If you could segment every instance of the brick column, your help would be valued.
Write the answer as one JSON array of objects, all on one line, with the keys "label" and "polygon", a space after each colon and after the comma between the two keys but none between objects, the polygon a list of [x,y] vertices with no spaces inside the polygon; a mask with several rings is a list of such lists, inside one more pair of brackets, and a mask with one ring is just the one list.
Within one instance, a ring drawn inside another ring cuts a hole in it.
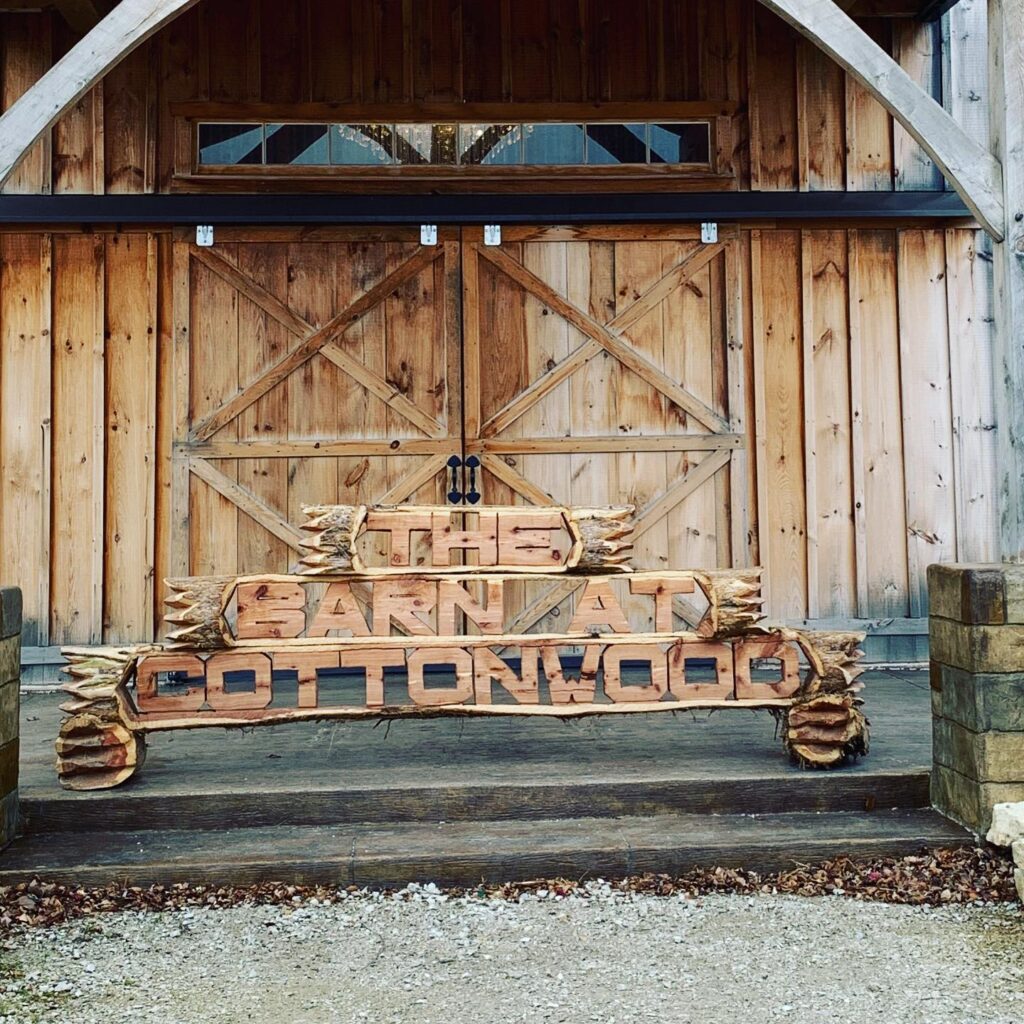
[{"label": "brick column", "polygon": [[0,849],[14,838],[18,812],[19,711],[20,660],[21,652],[22,601],[20,589],[15,588],[0,588]]},{"label": "brick column", "polygon": [[930,658],[933,723],[933,765],[930,791],[933,805],[950,818],[981,834],[988,830],[994,803],[1024,801],[1024,565],[967,565],[947,564],[928,567]]}]

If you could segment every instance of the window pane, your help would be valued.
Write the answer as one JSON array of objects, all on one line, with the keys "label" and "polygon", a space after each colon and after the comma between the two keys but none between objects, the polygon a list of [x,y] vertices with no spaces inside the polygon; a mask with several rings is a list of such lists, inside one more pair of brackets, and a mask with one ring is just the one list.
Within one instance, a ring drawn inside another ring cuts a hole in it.
[{"label": "window pane", "polygon": [[424,125],[395,125],[394,162],[402,164],[440,164],[451,165],[456,163],[456,146],[457,126],[453,124],[428,124]]},{"label": "window pane", "polygon": [[465,124],[460,126],[459,137],[459,162],[463,164],[482,165],[506,165],[522,163],[522,133],[519,125],[497,124]]},{"label": "window pane", "polygon": [[632,124],[588,124],[587,129],[587,147],[586,158],[588,164],[647,164],[646,124],[641,123]]},{"label": "window pane", "polygon": [[263,126],[258,124],[237,124],[203,123],[198,126],[199,164],[218,165],[261,164],[263,157],[262,150]]},{"label": "window pane", "polygon": [[267,124],[266,129],[266,163],[275,165],[290,164],[328,164],[328,128],[326,124]]},{"label": "window pane", "polygon": [[650,125],[650,163],[668,163],[672,164],[685,163],[708,164],[710,160],[710,129],[706,123],[661,123]]},{"label": "window pane", "polygon": [[393,133],[391,125],[375,124],[339,124],[332,126],[331,139],[331,162],[336,165],[358,166],[390,164]]},{"label": "window pane", "polygon": [[585,134],[583,124],[547,124],[540,123],[524,125],[524,162],[528,164],[561,164],[565,165],[582,164],[584,160]]}]

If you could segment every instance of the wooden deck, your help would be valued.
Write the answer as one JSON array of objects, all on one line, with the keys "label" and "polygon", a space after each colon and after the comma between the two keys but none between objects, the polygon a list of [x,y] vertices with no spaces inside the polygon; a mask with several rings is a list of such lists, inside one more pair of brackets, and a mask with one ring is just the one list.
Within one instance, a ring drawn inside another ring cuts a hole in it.
[{"label": "wooden deck", "polygon": [[929,810],[930,702],[926,673],[875,672],[866,677],[866,708],[872,724],[872,755],[837,772],[803,772],[789,764],[767,713],[644,715],[579,721],[447,720],[384,723],[303,724],[238,733],[214,730],[154,736],[143,772],[119,790],[74,794],[59,789],[53,769],[53,743],[59,717],[56,694],[24,697],[21,784],[24,836],[0,857],[0,884],[35,873],[85,882],[127,877],[135,881],[296,879],[385,884],[431,879],[455,884],[559,872],[621,874],[635,870],[681,870],[688,866],[722,864],[769,868],[843,852],[896,853],[965,840],[968,835]]}]

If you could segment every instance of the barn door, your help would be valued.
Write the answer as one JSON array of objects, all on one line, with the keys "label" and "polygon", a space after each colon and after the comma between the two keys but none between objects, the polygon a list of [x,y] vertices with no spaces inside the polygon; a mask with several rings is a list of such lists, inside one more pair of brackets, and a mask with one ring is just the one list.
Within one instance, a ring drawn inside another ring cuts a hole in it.
[{"label": "barn door", "polygon": [[[641,569],[746,565],[742,448],[742,362],[733,238],[705,245],[693,229],[505,229],[501,247],[485,246],[476,231],[463,237],[464,409],[467,454],[482,460],[482,503],[633,504],[638,508],[634,564]],[[526,608],[515,629],[557,629],[571,603],[573,585],[568,581],[552,586],[520,584],[515,606]],[[651,628],[649,599],[629,602],[634,628]]]},{"label": "barn door", "polygon": [[171,571],[180,575],[286,571],[297,562],[302,503],[353,503],[444,502],[447,459],[461,452],[458,239],[442,233],[437,246],[420,247],[417,231],[234,231],[218,228],[213,248],[199,248],[185,235],[175,241],[175,445],[173,454]]}]

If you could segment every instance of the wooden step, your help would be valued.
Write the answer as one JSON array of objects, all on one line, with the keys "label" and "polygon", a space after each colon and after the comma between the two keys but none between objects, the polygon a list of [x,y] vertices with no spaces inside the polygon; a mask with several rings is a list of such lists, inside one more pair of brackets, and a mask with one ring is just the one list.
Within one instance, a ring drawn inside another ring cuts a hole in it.
[{"label": "wooden step", "polygon": [[93,793],[61,793],[24,796],[22,804],[23,831],[33,834],[67,831],[213,829],[226,822],[245,827],[328,825],[422,821],[481,821],[554,819],[582,814],[596,818],[626,815],[769,813],[921,808],[928,805],[928,772],[923,770],[813,772],[792,769],[783,775],[716,777],[714,772],[663,778],[621,778],[598,781],[514,782],[479,785],[426,781],[420,785],[391,785],[385,776],[377,786],[304,786],[293,778],[287,786],[240,787],[228,784],[195,792],[154,792],[130,784],[122,789]]},{"label": "wooden step", "polygon": [[970,842],[970,834],[928,809],[895,811],[721,815],[667,814],[649,816],[431,823],[281,826],[241,828],[42,833],[21,838],[0,856],[0,884],[12,884],[35,876],[57,882],[94,886],[114,881],[139,885],[185,882],[236,885],[274,880],[302,884],[351,884],[374,887],[400,887],[412,881],[464,886],[541,877],[615,877],[646,872],[679,874],[695,867],[740,867],[761,871],[777,870],[838,856],[902,856],[927,848]]}]

